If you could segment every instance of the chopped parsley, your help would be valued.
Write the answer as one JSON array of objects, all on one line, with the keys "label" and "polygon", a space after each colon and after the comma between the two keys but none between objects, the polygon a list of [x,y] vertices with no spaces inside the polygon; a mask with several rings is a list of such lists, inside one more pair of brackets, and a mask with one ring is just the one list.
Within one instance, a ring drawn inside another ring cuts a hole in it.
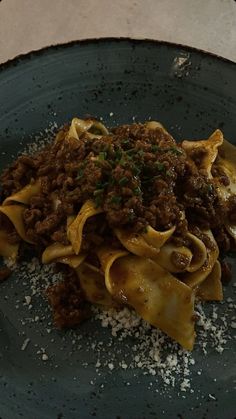
[{"label": "chopped parsley", "polygon": [[121,203],[122,199],[122,197],[120,196],[113,196],[110,201],[112,203],[118,205]]},{"label": "chopped parsley", "polygon": [[155,167],[158,171],[162,172],[165,171],[165,165],[162,163],[158,161],[155,162]]},{"label": "chopped parsley", "polygon": [[97,208],[101,206],[103,201],[103,195],[101,194],[96,195],[98,196],[94,196],[95,209],[96,208]]},{"label": "chopped parsley", "polygon": [[98,196],[102,194],[103,194],[104,190],[102,189],[96,189],[93,193],[94,196]]},{"label": "chopped parsley", "polygon": [[128,184],[129,181],[127,177],[125,177],[125,176],[121,178],[118,182],[120,186],[124,186]]},{"label": "chopped parsley", "polygon": [[83,177],[86,164],[86,162],[83,162],[78,170],[76,180],[79,180]]},{"label": "chopped parsley", "polygon": [[134,222],[135,216],[134,211],[131,209],[128,215],[128,221],[132,222],[133,220]]},{"label": "chopped parsley", "polygon": [[137,187],[133,189],[134,195],[139,196],[140,196],[142,192],[141,191],[140,187]]},{"label": "chopped parsley", "polygon": [[101,152],[98,154],[98,158],[101,162],[101,160],[106,160],[107,156],[107,152],[105,151]]},{"label": "chopped parsley", "polygon": [[121,160],[122,156],[122,151],[119,149],[115,151],[115,159],[117,162]]},{"label": "chopped parsley", "polygon": [[106,182],[104,182],[100,181],[96,183],[96,189],[102,189],[106,188],[109,184],[109,182],[104,181]]},{"label": "chopped parsley", "polygon": [[206,185],[205,189],[205,193],[208,194],[213,192],[213,185],[211,184],[207,184],[209,185]]},{"label": "chopped parsley", "polygon": [[123,144],[121,145],[128,146],[129,146],[130,142],[130,140],[128,139],[123,139],[121,143]]},{"label": "chopped parsley", "polygon": [[132,148],[126,151],[127,156],[128,155],[133,155],[138,151],[134,148]]},{"label": "chopped parsley", "polygon": [[83,176],[84,172],[84,168],[83,170],[82,168],[78,170],[78,174],[77,175],[76,180],[80,180]]},{"label": "chopped parsley", "polygon": [[155,145],[155,144],[151,146],[151,152],[155,153],[156,152],[161,150],[161,147],[157,145]]},{"label": "chopped parsley", "polygon": [[132,169],[134,176],[138,176],[141,172],[141,169],[137,166],[134,165],[134,167]]},{"label": "chopped parsley", "polygon": [[178,155],[182,155],[183,153],[183,151],[176,147],[171,147],[168,149],[166,150],[169,151],[174,154]]}]

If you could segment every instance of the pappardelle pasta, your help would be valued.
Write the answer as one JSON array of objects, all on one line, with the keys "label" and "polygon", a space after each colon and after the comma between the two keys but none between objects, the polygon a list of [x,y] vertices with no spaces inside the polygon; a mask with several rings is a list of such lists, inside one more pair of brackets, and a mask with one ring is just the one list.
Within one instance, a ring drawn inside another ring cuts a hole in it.
[{"label": "pappardelle pasta", "polygon": [[145,320],[161,330],[188,350],[192,350],[195,338],[195,321],[194,308],[195,300],[218,301],[223,299],[222,280],[224,273],[224,254],[235,246],[236,234],[236,148],[225,140],[221,131],[217,129],[208,139],[193,141],[185,140],[178,144],[159,122],[151,121],[145,123],[119,126],[109,130],[100,122],[93,119],[83,119],[74,118],[70,124],[58,132],[54,141],[33,156],[22,155],[1,174],[2,198],[0,209],[0,256],[15,261],[30,247],[35,249],[44,264],[54,263],[64,272],[64,280],[47,288],[46,294],[52,307],[55,325],[60,328],[75,326],[90,315],[90,303],[102,307],[119,307],[127,306],[134,310]]}]

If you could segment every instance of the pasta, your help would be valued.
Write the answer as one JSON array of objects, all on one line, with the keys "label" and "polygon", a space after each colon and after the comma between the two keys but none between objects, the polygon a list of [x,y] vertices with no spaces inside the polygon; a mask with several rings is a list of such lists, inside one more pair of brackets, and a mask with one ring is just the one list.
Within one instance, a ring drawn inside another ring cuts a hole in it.
[{"label": "pasta", "polygon": [[108,130],[102,123],[95,120],[74,118],[69,128],[65,127],[57,134],[55,141],[33,156],[22,155],[1,174],[2,192],[2,203],[0,207],[0,255],[15,262],[24,251],[25,242],[39,253],[43,264],[54,263],[65,273],[63,282],[49,287],[47,293],[53,312],[55,324],[59,327],[74,326],[88,316],[89,303],[102,307],[114,307],[118,309],[125,305],[133,309],[145,320],[161,330],[189,351],[193,349],[195,338],[195,325],[194,306],[197,299],[205,301],[219,301],[223,299],[222,281],[224,277],[224,254],[235,246],[236,231],[236,149],[224,139],[221,131],[217,130],[207,139],[196,141],[183,140],[179,145],[159,122],[152,121],[141,124],[125,125]]}]

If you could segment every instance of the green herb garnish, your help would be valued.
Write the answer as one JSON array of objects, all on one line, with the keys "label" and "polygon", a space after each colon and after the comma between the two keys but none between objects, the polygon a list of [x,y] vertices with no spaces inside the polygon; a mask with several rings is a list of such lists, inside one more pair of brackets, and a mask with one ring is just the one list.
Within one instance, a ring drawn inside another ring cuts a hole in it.
[{"label": "green herb garnish", "polygon": [[156,169],[161,172],[165,170],[165,165],[162,163],[158,161],[156,161],[155,164]]},{"label": "green herb garnish", "polygon": [[151,148],[151,152],[155,152],[154,153],[161,150],[161,147],[157,145],[152,145]]},{"label": "green herb garnish", "polygon": [[127,161],[122,157],[119,161],[118,164],[123,167],[126,165]]},{"label": "green herb garnish", "polygon": [[140,196],[142,192],[141,191],[140,187],[137,187],[133,189],[134,195],[139,196]]},{"label": "green herb garnish", "polygon": [[[133,212],[129,212],[128,217],[128,221],[132,222],[135,218],[135,214]],[[131,211],[133,211],[132,209]]]},{"label": "green herb garnish", "polygon": [[98,159],[100,160],[104,160],[102,161],[106,160],[107,156],[107,152],[106,151],[102,151],[104,152],[100,152],[98,155]]},{"label": "green herb garnish", "polygon": [[117,151],[116,149],[115,156],[115,160],[119,161],[122,157],[122,151],[118,149]]},{"label": "green herb garnish", "polygon": [[94,198],[95,208],[97,208],[101,206],[103,201],[103,194],[96,194],[98,195],[94,195]]},{"label": "green herb garnish", "polygon": [[119,205],[120,204],[122,200],[121,196],[113,196],[110,201],[111,203]]},{"label": "green herb garnish", "polygon": [[143,227],[142,232],[145,234],[148,232],[147,225]]},{"label": "green herb garnish", "polygon": [[120,186],[124,186],[127,185],[128,181],[129,181],[127,177],[122,177],[118,182]]},{"label": "green herb garnish", "polygon": [[171,147],[168,149],[166,150],[169,151],[174,154],[179,155],[181,155],[183,153],[182,150],[179,149],[175,147]]},{"label": "green herb garnish", "polygon": [[103,194],[104,190],[103,192],[103,189],[96,189],[93,193],[94,196],[98,196],[102,194]]},{"label": "green herb garnish", "polygon": [[122,145],[127,145],[128,146],[130,142],[130,140],[128,139],[124,139],[121,141]]},{"label": "green herb garnish", "polygon": [[139,167],[135,166],[132,168],[132,170],[134,175],[137,176],[141,173],[141,169]]},{"label": "green herb garnish", "polygon": [[76,180],[80,180],[83,176],[84,172],[84,169],[79,169],[76,179]]},{"label": "green herb garnish", "polygon": [[140,157],[143,157],[144,153],[144,151],[142,149],[137,151],[137,155]]},{"label": "green herb garnish", "polygon": [[106,188],[109,184],[109,182],[105,182],[99,181],[98,183],[97,181],[96,188],[97,189],[102,189]]},{"label": "green herb garnish", "polygon": [[212,193],[213,191],[213,185],[209,184],[207,186],[206,184],[205,191],[207,194],[209,193]]},{"label": "green herb garnish", "polygon": [[131,155],[135,154],[137,150],[134,148],[132,148],[128,150],[127,149],[126,154]]}]

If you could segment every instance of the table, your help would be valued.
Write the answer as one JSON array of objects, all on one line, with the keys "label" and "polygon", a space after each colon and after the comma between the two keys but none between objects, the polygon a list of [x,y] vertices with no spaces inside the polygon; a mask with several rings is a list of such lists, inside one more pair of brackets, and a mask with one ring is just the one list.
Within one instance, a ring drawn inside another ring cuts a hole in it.
[{"label": "table", "polygon": [[232,0],[49,0],[0,0],[0,62],[4,62],[18,55],[50,45],[77,39],[105,37],[124,37],[157,39],[184,44],[206,50],[236,61],[236,1]]}]

